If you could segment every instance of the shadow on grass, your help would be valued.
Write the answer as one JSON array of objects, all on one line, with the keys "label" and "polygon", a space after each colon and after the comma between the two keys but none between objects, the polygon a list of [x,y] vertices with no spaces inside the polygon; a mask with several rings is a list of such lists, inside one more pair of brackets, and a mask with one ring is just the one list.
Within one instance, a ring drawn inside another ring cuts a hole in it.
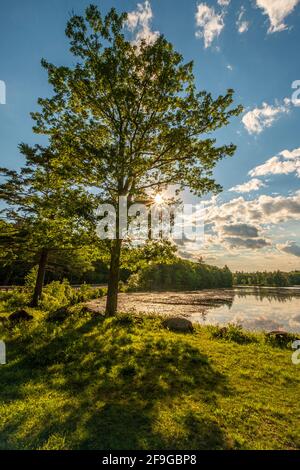
[{"label": "shadow on grass", "polygon": [[[156,327],[152,331],[150,319],[144,324],[121,324],[116,320],[88,319],[80,325],[46,326],[47,332],[38,327],[24,342],[11,341],[9,345],[10,355],[8,364],[1,371],[1,383],[0,400],[12,409],[9,417],[0,428],[2,436],[0,448],[38,448],[45,447],[83,449],[196,449],[215,449],[228,447],[225,437],[215,421],[191,412],[188,401],[191,396],[203,406],[216,404],[219,394],[226,395],[230,393],[224,376],[214,370],[207,357],[191,344],[190,335],[174,334]],[[28,383],[33,392],[28,394]],[[17,412],[21,402],[23,410]]]}]

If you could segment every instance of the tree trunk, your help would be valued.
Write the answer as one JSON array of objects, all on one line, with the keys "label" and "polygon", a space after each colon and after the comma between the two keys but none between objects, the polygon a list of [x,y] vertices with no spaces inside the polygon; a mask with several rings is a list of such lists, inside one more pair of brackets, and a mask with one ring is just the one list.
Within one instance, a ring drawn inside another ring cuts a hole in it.
[{"label": "tree trunk", "polygon": [[5,281],[4,279],[3,285],[8,286],[10,281],[13,274],[13,268],[11,267],[9,267],[6,276]]},{"label": "tree trunk", "polygon": [[120,257],[122,241],[123,240],[117,239],[112,242],[110,268],[109,272],[108,287],[106,307],[106,313],[105,311],[106,316],[111,316],[115,315],[117,311],[118,293],[119,276],[120,268]]},{"label": "tree trunk", "polygon": [[32,307],[36,307],[38,306],[38,302],[41,297],[44,283],[46,268],[48,256],[48,250],[46,249],[42,249],[40,256],[39,264],[36,282],[32,299],[30,305]]}]

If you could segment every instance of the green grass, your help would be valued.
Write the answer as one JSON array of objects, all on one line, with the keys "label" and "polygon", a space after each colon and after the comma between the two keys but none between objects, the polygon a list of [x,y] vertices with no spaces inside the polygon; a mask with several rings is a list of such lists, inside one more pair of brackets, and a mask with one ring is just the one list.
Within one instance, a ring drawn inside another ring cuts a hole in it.
[{"label": "green grass", "polygon": [[1,327],[0,338],[6,340],[8,364],[0,366],[0,449],[249,449],[300,449],[300,367],[291,363],[291,349],[275,347],[266,343],[263,335],[242,335],[246,339],[235,341],[234,333],[228,338],[217,338],[216,329],[198,326],[193,334],[179,334],[163,329],[160,318],[148,318],[124,316],[104,320],[83,312],[76,306],[64,323],[55,323],[44,320],[45,313],[35,311],[36,320],[29,324],[13,328]]}]

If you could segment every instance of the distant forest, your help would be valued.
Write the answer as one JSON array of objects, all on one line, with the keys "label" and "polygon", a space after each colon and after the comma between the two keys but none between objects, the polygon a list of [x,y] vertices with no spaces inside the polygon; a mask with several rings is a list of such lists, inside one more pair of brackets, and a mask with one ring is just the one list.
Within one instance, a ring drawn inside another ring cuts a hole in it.
[{"label": "distant forest", "polygon": [[233,283],[233,275],[227,266],[220,268],[206,264],[202,262],[192,262],[178,258],[170,264],[158,264],[152,265],[134,274],[129,278],[128,285],[129,289],[134,290],[197,290],[205,288],[220,288],[231,287]]},{"label": "distant forest", "polygon": [[278,270],[273,272],[258,272],[250,273],[240,272],[232,273],[228,267],[220,268],[206,264],[201,261],[197,263],[176,258],[176,261],[169,264],[157,264],[148,267],[131,276],[128,281],[128,287],[132,290],[195,290],[207,288],[227,288],[236,285],[251,285],[280,287],[296,285],[300,285],[300,271],[296,271],[288,273],[282,272]]},{"label": "distant forest", "polygon": [[284,287],[287,286],[300,285],[300,271],[284,272],[278,270],[273,272],[252,272],[248,273],[246,272],[236,272],[233,276],[233,283],[236,285],[247,285],[270,286]]},{"label": "distant forest", "polygon": [[[300,270],[287,273],[278,270],[273,272],[240,272],[232,273],[228,267],[220,268],[206,264],[201,258],[197,263],[176,257],[168,263],[150,264],[145,268],[138,270],[133,266],[132,270],[123,268],[120,275],[121,283],[128,284],[129,290],[196,290],[206,288],[226,288],[235,285],[284,286],[300,285]],[[108,269],[106,264],[100,260],[89,262],[73,254],[73,258],[54,260],[48,267],[45,280],[47,285],[50,281],[67,279],[72,284],[106,284],[108,279]],[[9,265],[0,263],[0,285],[23,285],[27,275],[33,264],[29,262],[11,261]]]}]

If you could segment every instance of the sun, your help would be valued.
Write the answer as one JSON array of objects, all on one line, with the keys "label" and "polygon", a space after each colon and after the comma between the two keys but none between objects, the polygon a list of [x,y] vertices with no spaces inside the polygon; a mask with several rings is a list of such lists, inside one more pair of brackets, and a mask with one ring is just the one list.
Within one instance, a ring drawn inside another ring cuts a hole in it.
[{"label": "sun", "polygon": [[155,203],[155,204],[160,205],[162,204],[164,200],[161,194],[156,194],[154,199]]}]

